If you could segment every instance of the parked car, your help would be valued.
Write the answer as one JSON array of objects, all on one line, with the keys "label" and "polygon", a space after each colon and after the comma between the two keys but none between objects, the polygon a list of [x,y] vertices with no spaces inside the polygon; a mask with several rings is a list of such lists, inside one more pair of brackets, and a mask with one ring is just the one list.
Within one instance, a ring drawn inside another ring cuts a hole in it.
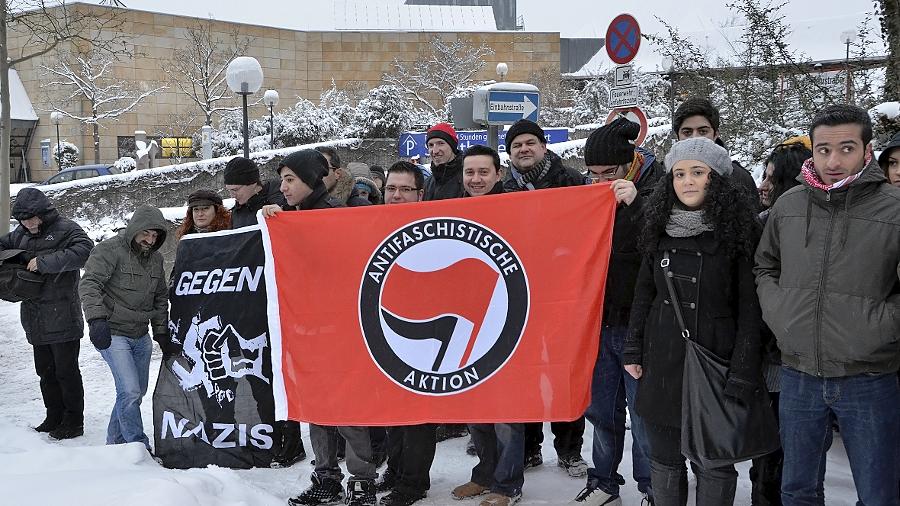
[{"label": "parked car", "polygon": [[94,164],[92,165],[85,165],[72,167],[64,169],[47,180],[39,184],[44,185],[60,183],[106,175],[119,174],[122,172],[111,164]]}]

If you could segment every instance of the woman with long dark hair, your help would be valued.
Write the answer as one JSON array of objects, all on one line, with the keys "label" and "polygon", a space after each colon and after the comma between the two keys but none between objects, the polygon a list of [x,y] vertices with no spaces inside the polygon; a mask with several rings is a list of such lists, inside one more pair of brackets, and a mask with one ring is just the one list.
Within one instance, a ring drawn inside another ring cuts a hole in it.
[{"label": "woman with long dark hair", "polygon": [[231,213],[224,207],[222,198],[211,190],[201,189],[189,194],[187,210],[184,220],[176,232],[176,239],[179,239],[185,235],[198,232],[214,232],[231,228]]},{"label": "woman with long dark hair", "polygon": [[[649,199],[642,239],[644,257],[637,283],[623,359],[626,371],[639,381],[635,409],[643,419],[650,448],[651,482],[656,506],[683,506],[688,502],[687,471],[681,449],[682,381],[685,357],[684,325],[691,339],[729,364],[725,395],[746,401],[762,383],[759,360],[759,326],[761,320],[753,273],[753,256],[760,227],[748,194],[730,180],[732,165],[727,151],[706,138],[692,138],[675,143],[666,159],[667,173],[658,183]],[[697,479],[696,505],[733,505],[737,477],[734,465],[707,469],[691,463]],[[682,316],[678,317],[672,301],[677,301]],[[672,284],[677,297],[671,297],[668,278]]]},{"label": "woman with long dark hair", "polygon": [[[781,195],[791,188],[800,184],[796,178],[800,173],[801,167],[806,160],[812,157],[811,142],[808,136],[796,136],[788,139],[775,147],[765,161],[765,169],[764,178],[759,188],[760,201],[765,209],[769,209]],[[768,213],[765,211],[759,216],[765,221]]]}]

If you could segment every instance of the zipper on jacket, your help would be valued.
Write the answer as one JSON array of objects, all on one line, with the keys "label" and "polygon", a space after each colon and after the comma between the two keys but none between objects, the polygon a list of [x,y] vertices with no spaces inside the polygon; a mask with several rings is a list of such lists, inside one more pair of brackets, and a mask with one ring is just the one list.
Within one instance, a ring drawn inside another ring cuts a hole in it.
[{"label": "zipper on jacket", "polygon": [[[822,322],[821,307],[822,295],[824,291],[827,276],[828,264],[830,249],[830,242],[834,221],[835,210],[832,206],[829,210],[829,223],[826,233],[822,268],[817,291],[816,314],[816,332],[814,348],[815,348],[815,355],[816,375],[822,377],[820,354],[821,334]],[[830,193],[826,192],[826,200],[830,200]]]}]

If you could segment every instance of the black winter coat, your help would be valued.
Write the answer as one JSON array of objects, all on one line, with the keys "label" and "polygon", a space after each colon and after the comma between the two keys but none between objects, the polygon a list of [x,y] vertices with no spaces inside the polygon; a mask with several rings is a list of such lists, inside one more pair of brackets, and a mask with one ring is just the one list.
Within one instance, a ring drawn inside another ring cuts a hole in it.
[{"label": "black winter coat", "polygon": [[670,256],[670,269],[687,327],[693,340],[730,363],[729,380],[743,385],[762,386],[759,332],[761,317],[756,295],[752,261],[748,259],[733,260],[720,252],[712,232],[705,232],[695,237],[675,238],[667,236],[659,240],[658,250],[643,258],[637,283],[623,359],[625,364],[641,364],[644,372],[639,381],[636,402],[637,414],[653,423],[673,427],[680,427],[683,366],[685,358],[685,345],[660,264],[667,249]]},{"label": "black winter coat", "polygon": [[[541,180],[536,182],[533,189],[557,188],[582,185],[588,182],[585,176],[576,170],[563,165],[562,159],[555,153],[548,150],[545,156],[550,158],[551,165],[549,171]],[[506,174],[504,181],[504,192],[525,191],[531,189],[520,182],[520,175],[514,166],[510,163],[510,169]]]},{"label": "black winter coat", "polygon": [[653,191],[655,185],[664,172],[662,166],[649,151],[642,151],[645,158],[645,168],[636,184],[638,195],[630,205],[619,205],[616,210],[611,251],[605,292],[602,323],[620,328],[629,324],[630,310],[634,297],[634,290],[641,264],[642,256],[638,243],[644,222],[646,200]]},{"label": "black winter coat", "polygon": [[28,342],[36,346],[78,340],[84,334],[84,322],[78,296],[79,271],[85,264],[94,244],[80,226],[71,220],[59,216],[47,197],[37,189],[25,188],[18,193],[12,214],[28,213],[40,217],[42,221],[38,234],[32,234],[22,225],[0,239],[0,249],[21,249],[26,251],[29,258],[36,257],[38,273],[43,275],[44,283],[39,298],[21,302],[20,317]]},{"label": "black winter coat", "polygon": [[272,180],[262,184],[263,187],[261,191],[254,195],[243,205],[237,204],[231,209],[232,217],[232,229],[236,229],[257,224],[256,214],[264,205],[276,204],[284,208],[288,206],[280,189],[280,180]]},{"label": "black winter coat", "polygon": [[427,181],[423,200],[430,201],[465,197],[465,192],[462,181],[462,156],[457,155],[454,159],[445,164],[439,165],[432,165],[431,169],[433,176]]}]

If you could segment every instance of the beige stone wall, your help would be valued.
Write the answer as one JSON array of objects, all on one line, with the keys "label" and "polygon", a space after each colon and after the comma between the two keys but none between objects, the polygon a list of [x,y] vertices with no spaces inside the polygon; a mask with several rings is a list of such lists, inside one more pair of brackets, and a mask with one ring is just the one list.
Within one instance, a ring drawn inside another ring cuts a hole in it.
[{"label": "beige stone wall", "polygon": [[[322,90],[328,88],[333,80],[339,88],[358,82],[369,88],[379,85],[383,73],[390,71],[394,57],[410,63],[434,36],[464,38],[476,44],[485,43],[495,51],[478,79],[494,79],[496,62],[507,62],[510,68],[509,81],[526,81],[532,73],[544,67],[559,68],[559,33],[506,32],[486,33],[374,32],[308,32],[213,21],[212,31],[225,41],[235,29],[253,39],[248,55],[258,59],[265,75],[262,89],[275,89],[280,93],[282,106],[291,105],[297,96],[317,101]],[[114,71],[119,78],[138,80],[145,89],[166,80],[163,67],[175,48],[186,46],[186,29],[197,24],[196,18],[121,9],[122,28],[140,56],[117,65]],[[101,162],[113,162],[117,157],[116,136],[132,135],[139,128],[151,135],[179,135],[172,125],[174,116],[197,114],[196,128],[203,124],[203,115],[188,97],[170,85],[168,89],[149,98],[136,109],[101,129]],[[40,85],[46,80],[39,68],[40,63],[50,63],[58,56],[52,53],[43,58],[26,62],[16,67],[40,118],[39,126],[28,153],[34,180],[42,180],[56,171],[54,167],[42,171],[39,140],[49,138],[55,143],[55,130],[48,120],[52,91]],[[83,163],[94,163],[91,133],[68,119],[60,127],[61,136],[80,147]],[[250,111],[251,117],[262,116],[267,112],[263,104],[259,104]],[[87,104],[72,103],[67,110],[82,111],[88,108]],[[105,10],[105,7],[78,5],[83,9]],[[12,38],[9,46],[15,50],[20,39]]]}]

